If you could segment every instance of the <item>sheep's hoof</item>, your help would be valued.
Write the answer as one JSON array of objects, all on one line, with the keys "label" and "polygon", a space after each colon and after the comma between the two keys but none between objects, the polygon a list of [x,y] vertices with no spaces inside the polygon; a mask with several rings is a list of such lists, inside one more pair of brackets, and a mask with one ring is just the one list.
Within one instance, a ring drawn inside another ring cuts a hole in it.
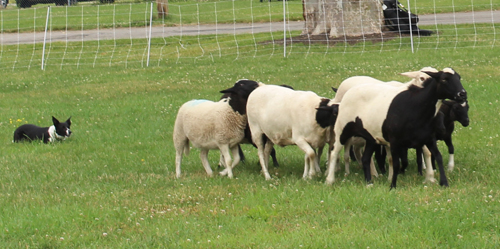
[{"label": "sheep's hoof", "polygon": [[228,173],[227,167],[226,169],[225,169],[222,171],[218,173],[222,176],[226,176]]},{"label": "sheep's hoof", "polygon": [[452,172],[454,169],[454,165],[450,164],[448,166],[448,172]]},{"label": "sheep's hoof", "polygon": [[326,185],[331,186],[333,184],[334,180],[331,180],[327,179],[325,183]]},{"label": "sheep's hoof", "polygon": [[436,179],[434,178],[427,178],[429,179],[425,179],[424,183],[423,181],[424,185],[426,183],[437,183]]},{"label": "sheep's hoof", "polygon": [[374,184],[373,183],[369,183],[365,186],[368,188],[369,188],[373,187]]},{"label": "sheep's hoof", "polygon": [[442,182],[440,182],[440,186],[445,187],[449,187],[448,182],[446,181]]}]

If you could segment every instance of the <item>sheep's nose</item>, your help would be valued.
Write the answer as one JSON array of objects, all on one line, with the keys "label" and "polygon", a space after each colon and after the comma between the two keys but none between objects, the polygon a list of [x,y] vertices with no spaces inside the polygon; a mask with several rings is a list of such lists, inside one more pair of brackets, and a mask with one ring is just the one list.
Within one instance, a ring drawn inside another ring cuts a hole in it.
[{"label": "sheep's nose", "polygon": [[457,100],[459,100],[463,101],[467,100],[467,94],[465,90],[464,89],[458,93]]}]

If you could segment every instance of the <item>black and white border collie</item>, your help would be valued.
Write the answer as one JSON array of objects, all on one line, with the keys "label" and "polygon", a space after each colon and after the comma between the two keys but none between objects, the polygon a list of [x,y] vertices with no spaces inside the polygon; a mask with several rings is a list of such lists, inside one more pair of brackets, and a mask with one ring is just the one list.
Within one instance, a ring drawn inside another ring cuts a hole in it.
[{"label": "black and white border collie", "polygon": [[41,127],[31,124],[25,124],[17,128],[14,133],[14,137],[13,142],[19,142],[24,140],[31,141],[38,140],[42,140],[44,143],[53,142],[57,140],[64,140],[71,135],[70,127],[71,123],[70,118],[64,122],[60,122],[54,117],[52,117],[53,125],[49,127]]}]

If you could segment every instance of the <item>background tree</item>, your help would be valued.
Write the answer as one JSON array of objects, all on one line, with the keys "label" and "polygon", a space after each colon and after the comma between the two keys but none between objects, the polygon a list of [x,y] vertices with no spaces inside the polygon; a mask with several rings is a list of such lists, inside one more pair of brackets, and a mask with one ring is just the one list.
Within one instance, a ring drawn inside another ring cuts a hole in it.
[{"label": "background tree", "polygon": [[303,0],[304,6],[304,16],[306,23],[302,33],[307,34],[316,35],[324,33],[328,33],[330,37],[351,36],[357,36],[367,34],[381,33],[383,22],[383,14],[382,5],[379,0]]}]

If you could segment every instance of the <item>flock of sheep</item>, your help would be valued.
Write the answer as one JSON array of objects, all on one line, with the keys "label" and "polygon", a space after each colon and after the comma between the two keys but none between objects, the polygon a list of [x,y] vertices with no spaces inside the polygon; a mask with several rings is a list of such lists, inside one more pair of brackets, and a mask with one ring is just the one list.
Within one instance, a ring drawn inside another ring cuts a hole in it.
[{"label": "flock of sheep", "polygon": [[296,145],[305,153],[303,178],[310,178],[321,172],[319,162],[324,146],[329,144],[328,165],[325,173],[327,185],[335,182],[335,172],[338,171],[339,154],[342,148],[346,146],[344,158],[346,174],[349,173],[349,152],[351,147],[358,160],[362,163],[366,182],[371,185],[371,175],[378,175],[372,157],[375,152],[380,172],[385,173],[385,157],[389,157],[389,179],[392,179],[391,188],[395,188],[398,174],[404,171],[408,165],[407,152],[409,148],[417,148],[417,160],[420,174],[422,174],[422,152],[426,165],[426,181],[435,182],[433,162],[437,161],[440,174],[440,185],[448,186],[441,155],[436,144],[437,139],[444,140],[448,146],[450,155],[448,170],[452,171],[454,164],[451,136],[454,128],[454,121],[458,121],[464,126],[469,125],[467,95],[461,83],[459,74],[449,67],[439,71],[433,68],[427,67],[420,70],[401,74],[412,78],[409,82],[403,83],[395,81],[385,82],[366,76],[355,76],[344,80],[336,91],[335,98],[331,99],[319,96],[313,92],[295,90],[288,86],[268,85],[250,80],[239,80],[231,88],[221,91],[224,95],[219,102],[204,100],[190,100],[180,107],[174,126],[173,138],[176,151],[176,177],[181,177],[181,163],[183,155],[189,153],[190,145],[200,149],[200,158],[208,176],[214,175],[207,158],[208,150],[221,150],[221,163],[225,168],[220,174],[233,178],[233,168],[240,162],[239,143],[251,143],[257,147],[260,164],[266,180],[271,179],[268,169],[269,159],[275,144],[281,146]]}]

